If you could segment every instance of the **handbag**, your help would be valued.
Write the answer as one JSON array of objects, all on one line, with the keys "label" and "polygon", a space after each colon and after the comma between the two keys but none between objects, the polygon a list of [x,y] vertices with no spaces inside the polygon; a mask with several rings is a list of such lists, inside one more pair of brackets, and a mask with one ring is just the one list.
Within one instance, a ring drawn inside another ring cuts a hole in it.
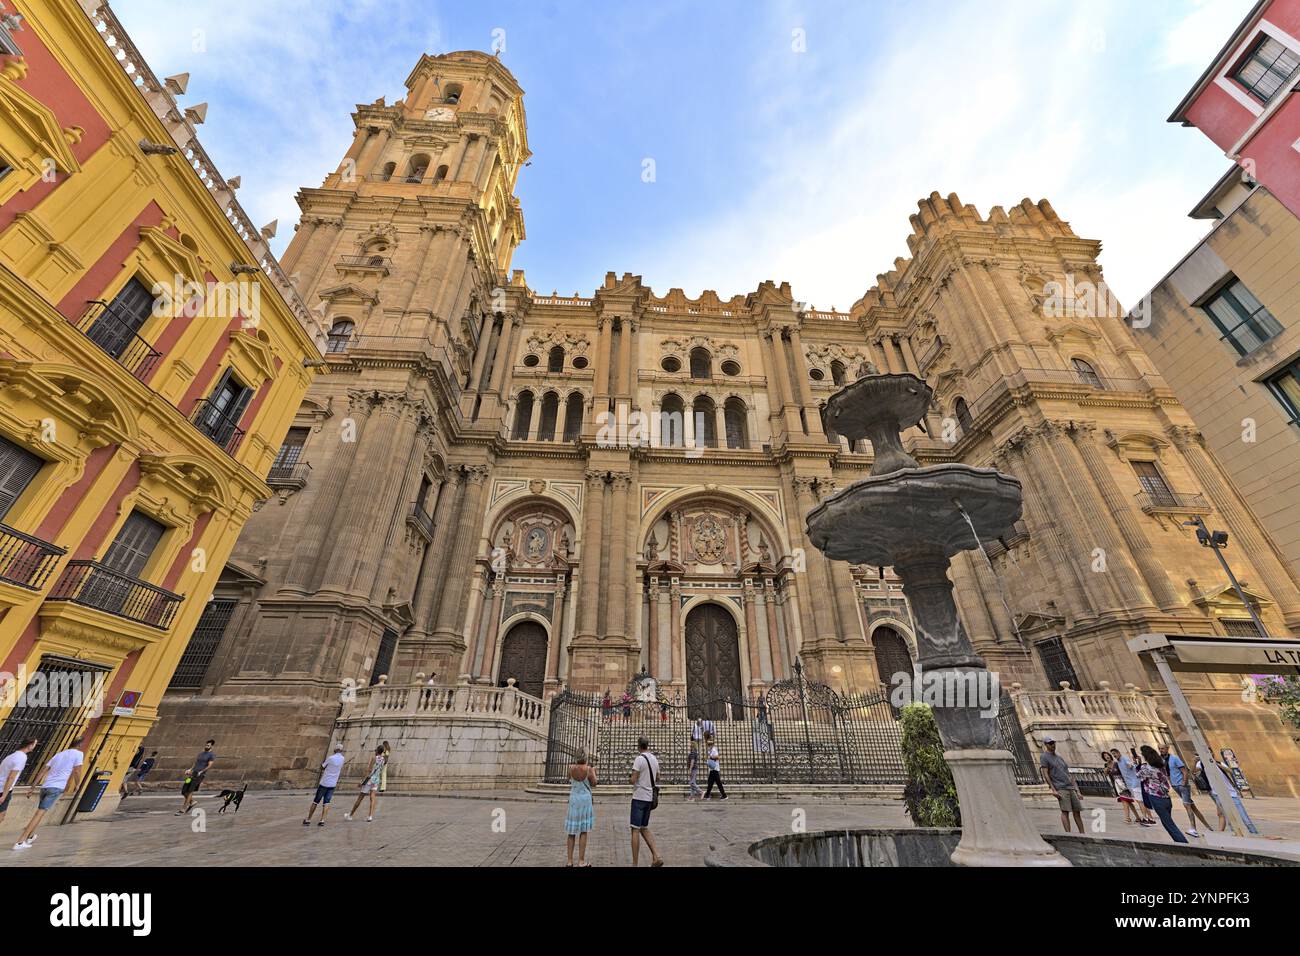
[{"label": "handbag", "polygon": [[655,783],[655,776],[653,770],[653,766],[649,758],[649,752],[643,755],[646,760],[646,768],[650,775],[651,781],[652,799],[649,806],[651,810],[657,809],[659,800],[660,790],[659,786]]}]

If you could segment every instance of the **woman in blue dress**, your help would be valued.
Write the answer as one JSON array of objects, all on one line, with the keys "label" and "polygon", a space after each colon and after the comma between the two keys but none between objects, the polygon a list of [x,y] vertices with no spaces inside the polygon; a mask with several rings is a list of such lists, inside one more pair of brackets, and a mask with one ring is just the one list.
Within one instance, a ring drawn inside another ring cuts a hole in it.
[{"label": "woman in blue dress", "polygon": [[585,853],[588,833],[594,824],[594,808],[591,789],[598,783],[595,769],[589,766],[585,751],[580,750],[576,756],[575,762],[569,766],[568,770],[571,786],[565,823],[567,838],[567,866],[572,868],[575,841],[578,845],[579,867],[590,867],[585,860]]}]

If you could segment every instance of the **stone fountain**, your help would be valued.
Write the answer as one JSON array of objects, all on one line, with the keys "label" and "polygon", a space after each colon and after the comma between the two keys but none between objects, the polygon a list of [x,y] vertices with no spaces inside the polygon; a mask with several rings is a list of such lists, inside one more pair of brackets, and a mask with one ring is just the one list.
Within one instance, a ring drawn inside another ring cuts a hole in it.
[{"label": "stone fountain", "polygon": [[[916,622],[917,668],[946,688],[969,687],[992,678],[960,624],[948,574],[952,556],[1008,533],[1021,515],[1022,497],[1019,481],[996,471],[957,463],[923,467],[902,448],[901,431],[922,422],[934,394],[923,380],[911,374],[877,374],[869,367],[865,375],[833,395],[826,406],[827,429],[852,441],[870,439],[875,457],[870,476],[829,497],[807,515],[807,532],[812,543],[831,559],[892,568],[901,580]],[[1069,866],[1069,862],[1046,842],[1029,819],[1014,779],[1012,754],[996,747],[996,716],[982,716],[977,700],[955,694],[944,702],[965,701],[965,705],[935,707],[935,716],[959,797],[963,828],[951,861],[962,865]]]}]

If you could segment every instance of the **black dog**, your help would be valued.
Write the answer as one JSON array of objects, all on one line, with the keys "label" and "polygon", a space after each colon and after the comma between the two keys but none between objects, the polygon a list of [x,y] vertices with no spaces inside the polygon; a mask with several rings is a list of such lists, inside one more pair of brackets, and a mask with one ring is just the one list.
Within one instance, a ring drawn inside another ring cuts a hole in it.
[{"label": "black dog", "polygon": [[220,814],[225,813],[232,803],[237,813],[247,788],[246,784],[242,789],[238,790],[228,789],[223,789],[219,795],[223,802],[218,812]]}]

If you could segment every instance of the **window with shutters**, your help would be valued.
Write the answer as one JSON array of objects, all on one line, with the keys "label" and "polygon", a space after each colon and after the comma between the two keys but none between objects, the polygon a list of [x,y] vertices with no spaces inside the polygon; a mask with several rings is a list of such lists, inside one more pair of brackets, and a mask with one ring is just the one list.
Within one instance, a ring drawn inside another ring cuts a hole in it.
[{"label": "window with shutters", "polygon": [[239,423],[254,393],[253,389],[240,382],[231,369],[227,369],[222,375],[210,396],[198,403],[193,420],[198,429],[218,444],[232,452],[237,438],[243,435]]},{"label": "window with shutters", "polygon": [[2,520],[37,474],[44,463],[42,459],[23,448],[4,438],[0,438],[0,520]]},{"label": "window with shutters", "polygon": [[236,599],[222,598],[213,598],[206,606],[169,684],[169,689],[197,689],[201,686],[237,604]]},{"label": "window with shutters", "polygon": [[137,334],[153,313],[155,306],[155,297],[148,286],[136,278],[131,278],[95,319],[93,323],[86,331],[87,336],[113,358],[121,358],[137,339]]},{"label": "window with shutters", "polygon": [[136,579],[140,578],[153,552],[166,529],[160,522],[138,511],[132,511],[108,549],[101,563],[108,568]]},{"label": "window with shutters", "polygon": [[1259,40],[1234,73],[1233,78],[1253,97],[1264,103],[1268,102],[1300,65],[1300,54],[1273,37],[1264,34]]},{"label": "window with shutters", "polygon": [[1201,306],[1221,334],[1221,339],[1226,342],[1240,355],[1246,355],[1282,332],[1282,327],[1270,312],[1239,279],[1232,275],[1226,284]]}]

